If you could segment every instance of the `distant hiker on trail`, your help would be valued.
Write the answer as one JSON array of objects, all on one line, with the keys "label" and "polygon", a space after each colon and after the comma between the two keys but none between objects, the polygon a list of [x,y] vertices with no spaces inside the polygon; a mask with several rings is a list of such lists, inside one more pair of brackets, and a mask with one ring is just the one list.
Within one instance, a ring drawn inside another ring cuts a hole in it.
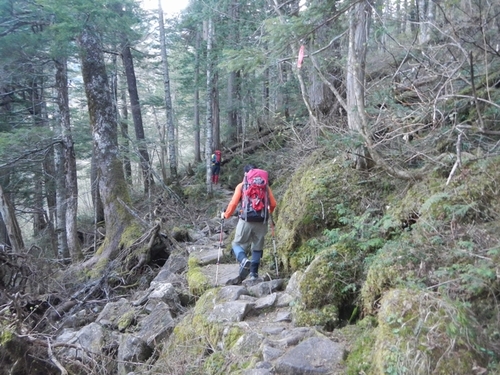
[{"label": "distant hiker on trail", "polygon": [[[276,207],[276,202],[271,189],[268,185],[268,173],[264,170],[255,168],[253,165],[246,165],[244,168],[245,175],[243,181],[236,187],[232,198],[225,212],[221,212],[221,219],[229,219],[240,204],[239,218],[232,247],[235,256],[240,265],[238,278],[231,283],[241,283],[250,273],[250,280],[258,280],[258,271],[263,252],[265,236],[268,230],[268,222],[270,215]],[[247,259],[246,250],[251,246],[251,260]]]},{"label": "distant hiker on trail", "polygon": [[213,184],[217,184],[219,179],[221,160],[221,152],[220,150],[216,150],[212,155],[211,159],[212,165],[211,163],[212,178],[212,182]]}]

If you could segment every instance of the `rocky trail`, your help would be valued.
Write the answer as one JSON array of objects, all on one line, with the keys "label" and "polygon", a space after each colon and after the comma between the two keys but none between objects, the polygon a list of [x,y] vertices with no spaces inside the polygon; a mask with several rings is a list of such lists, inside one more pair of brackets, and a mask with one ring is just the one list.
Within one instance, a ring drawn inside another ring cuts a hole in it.
[{"label": "rocky trail", "polygon": [[[151,362],[158,345],[167,343],[175,327],[192,314],[201,314],[204,321],[223,327],[221,332],[229,332],[237,327],[239,333],[236,341],[228,347],[226,336],[215,346],[221,349],[231,366],[223,366],[224,370],[210,373],[224,374],[261,375],[344,374],[345,370],[342,364],[347,348],[340,336],[317,327],[295,327],[292,307],[300,295],[297,280],[300,274],[294,274],[287,280],[266,273],[259,281],[244,280],[240,285],[227,285],[238,273],[239,267],[231,254],[222,254],[230,248],[228,241],[238,219],[234,217],[223,224],[223,245],[220,240],[220,223],[213,219],[205,230],[193,230],[186,242],[180,242],[146,289],[129,296],[108,302],[104,305],[86,306],[62,321],[60,332],[53,343],[55,354],[62,366],[81,366],[88,374],[92,366],[109,366],[107,373],[122,375],[171,373],[165,370],[163,365]],[[206,290],[194,306],[193,293],[187,280],[192,262],[189,258],[196,258],[199,269],[204,276]],[[201,367],[197,373],[182,369],[183,363],[176,366],[176,374],[204,373]],[[221,200],[221,207],[229,201],[232,191],[224,191]],[[177,358],[167,358],[168,363],[174,363]],[[235,368],[235,362],[240,370],[225,370]]]},{"label": "rocky trail", "polygon": [[[266,273],[256,281],[245,280],[238,285],[231,285],[238,274],[239,266],[232,255],[228,253],[228,235],[237,225],[237,217],[225,221],[221,244],[220,232],[211,236],[212,242],[205,245],[194,243],[189,245],[189,256],[197,259],[205,275],[213,287],[220,288],[209,319],[214,322],[238,324],[246,333],[237,341],[235,350],[262,359],[255,364],[254,368],[243,371],[244,375],[288,374],[292,375],[309,374],[345,374],[342,364],[346,351],[345,344],[333,335],[316,327],[295,327],[293,320],[292,305],[299,292],[295,280],[295,274],[290,280],[280,279],[278,275]],[[233,192],[225,191],[227,204]]]}]

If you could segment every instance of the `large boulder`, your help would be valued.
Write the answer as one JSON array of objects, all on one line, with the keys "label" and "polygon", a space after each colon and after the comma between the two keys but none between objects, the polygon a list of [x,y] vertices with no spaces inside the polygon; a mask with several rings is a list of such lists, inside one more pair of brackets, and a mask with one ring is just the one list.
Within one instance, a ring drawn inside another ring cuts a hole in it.
[{"label": "large boulder", "polygon": [[375,375],[380,375],[397,372],[419,375],[430,374],[444,374],[469,375],[487,367],[487,359],[482,355],[488,351],[488,343],[484,341],[479,333],[480,328],[473,313],[462,303],[449,300],[431,291],[399,288],[391,290],[384,294],[380,304],[376,327],[361,339],[351,353],[357,353],[348,358],[351,369]]}]

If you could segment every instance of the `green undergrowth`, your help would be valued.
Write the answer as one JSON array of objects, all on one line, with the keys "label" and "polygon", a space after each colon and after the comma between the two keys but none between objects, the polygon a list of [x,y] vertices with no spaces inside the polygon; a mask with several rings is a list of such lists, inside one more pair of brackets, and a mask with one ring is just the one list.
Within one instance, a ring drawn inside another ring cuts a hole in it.
[{"label": "green undergrowth", "polygon": [[306,266],[314,257],[318,247],[311,239],[323,236],[325,230],[332,230],[339,229],[338,238],[342,235],[342,228],[349,232],[348,237],[367,237],[362,233],[364,229],[370,230],[368,221],[381,214],[381,208],[376,202],[381,193],[391,191],[394,187],[390,181],[382,181],[346,167],[338,158],[331,158],[326,154],[317,151],[296,172],[292,177],[288,188],[279,202],[277,213],[277,221],[276,230],[279,235],[279,253],[281,262],[288,270],[293,271]]},{"label": "green undergrowth", "polygon": [[359,216],[352,210],[342,204],[337,204],[336,210],[340,227],[329,229],[324,229],[321,234],[308,240],[291,255],[296,268],[306,268],[299,282],[300,297],[293,306],[294,320],[297,325],[317,325],[329,330],[353,321],[357,318],[360,291],[363,284],[366,260],[385,244],[387,236],[395,236],[394,225],[389,218],[380,216],[379,211],[369,209]]},{"label": "green undergrowth", "polygon": [[376,334],[375,329],[377,326],[376,318],[369,316],[353,325],[345,327],[343,331],[349,330],[350,334],[347,340],[352,344],[345,364],[346,366],[346,374],[351,375],[368,374],[372,366],[372,361],[374,345],[376,338]]},{"label": "green undergrowth", "polygon": [[403,221],[411,218],[418,219],[419,224],[435,231],[448,228],[453,223],[466,224],[496,221],[500,218],[500,192],[497,186],[500,176],[500,157],[492,157],[492,158],[470,161],[460,169],[446,186],[448,175],[436,176],[432,175],[428,178],[414,183],[404,192],[389,197],[387,213]]},{"label": "green undergrowth", "polygon": [[[378,330],[376,347],[381,348],[372,359],[372,370],[365,373],[408,373],[473,374],[470,364],[475,362],[479,371],[483,366],[496,373],[500,346],[500,333],[498,329],[500,318],[500,310],[497,298],[500,293],[500,282],[498,276],[498,261],[500,257],[500,227],[499,212],[500,192],[497,187],[500,170],[500,157],[466,163],[450,183],[446,185],[447,176],[432,176],[409,187],[404,193],[389,199],[386,214],[408,225],[399,236],[393,237],[376,252],[365,259],[366,269],[366,278],[361,289],[363,314],[377,316],[382,327],[386,322],[384,316],[390,308],[383,303],[416,306],[413,294],[419,296],[422,311],[414,314],[412,320],[423,321],[423,314],[433,315],[437,320],[428,320],[425,324],[438,325],[439,338],[430,343],[415,343],[411,351],[404,349],[394,337],[383,335],[388,331]],[[448,336],[446,329],[458,332],[459,338]],[[454,324],[445,328],[442,321],[449,319]],[[394,288],[412,291],[400,292],[395,299]],[[416,365],[417,360],[411,355],[418,355],[422,365]],[[432,348],[439,356],[426,352]],[[464,347],[456,343],[461,341],[468,342]],[[425,373],[424,367],[435,369]],[[441,314],[445,314],[446,318],[440,319]]]},{"label": "green undergrowth", "polygon": [[[368,242],[376,247],[369,246],[363,242],[351,237],[345,238],[326,248],[321,250],[304,272],[299,284],[300,297],[293,309],[296,325],[320,325],[330,330],[352,319],[362,284],[364,268],[364,258],[381,244],[377,241]],[[319,246],[319,240],[314,246]],[[340,316],[342,311],[345,316]],[[338,239],[336,235],[332,237]]]},{"label": "green undergrowth", "polygon": [[[419,181],[397,183],[381,178],[376,182],[369,176],[348,170],[334,159],[321,159],[314,155],[293,177],[279,207],[277,229],[280,259],[290,272],[304,270],[299,282],[300,295],[293,304],[294,322],[299,325],[321,325],[325,328],[340,327],[347,306],[360,308],[361,318],[377,317],[378,328],[371,328],[360,337],[356,352],[365,357],[370,354],[352,373],[393,374],[425,374],[424,368],[435,368],[430,373],[471,374],[471,362],[495,370],[500,343],[500,311],[497,298],[500,293],[498,266],[500,255],[500,190],[496,187],[500,176],[500,157],[466,162],[447,184],[450,170],[433,173]],[[404,311],[406,305],[416,309],[411,315],[395,318],[413,328],[393,336],[385,315],[394,303]],[[418,323],[435,334],[430,343],[413,339],[411,350],[403,350],[410,333],[418,331]],[[393,290],[403,290],[395,298],[390,297]],[[418,364],[420,356],[424,362]]]}]

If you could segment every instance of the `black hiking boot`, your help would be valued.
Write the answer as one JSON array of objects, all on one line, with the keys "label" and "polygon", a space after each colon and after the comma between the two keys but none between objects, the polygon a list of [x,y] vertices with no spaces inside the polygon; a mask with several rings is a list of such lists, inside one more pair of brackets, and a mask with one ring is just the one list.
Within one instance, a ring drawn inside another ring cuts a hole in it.
[{"label": "black hiking boot", "polygon": [[250,272],[250,268],[251,262],[246,258],[244,258],[241,262],[240,264],[239,275],[241,281],[245,280],[248,275]]},{"label": "black hiking boot", "polygon": [[241,284],[241,280],[240,276],[237,276],[237,277],[230,279],[226,282],[226,284],[227,286],[232,285],[239,285]]}]

